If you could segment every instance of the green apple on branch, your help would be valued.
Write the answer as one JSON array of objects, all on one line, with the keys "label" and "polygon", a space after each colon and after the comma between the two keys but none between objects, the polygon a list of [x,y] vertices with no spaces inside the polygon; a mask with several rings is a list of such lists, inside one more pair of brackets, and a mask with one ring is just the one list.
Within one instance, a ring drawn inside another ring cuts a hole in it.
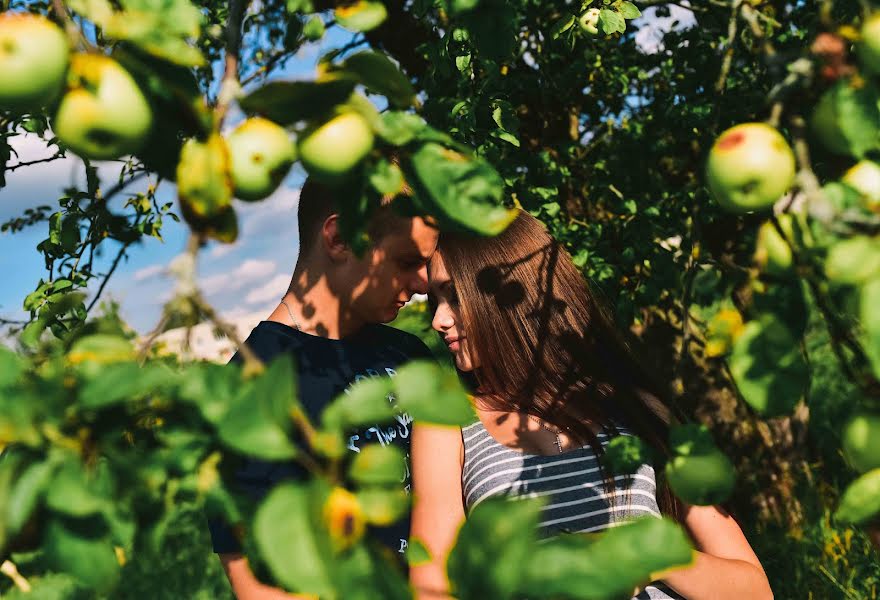
[{"label": "green apple on branch", "polygon": [[16,112],[33,112],[48,105],[56,99],[64,86],[64,75],[68,67],[70,56],[68,42],[62,30],[45,17],[24,13],[1,13],[0,18],[0,109]]},{"label": "green apple on branch", "polygon": [[68,89],[61,100],[52,122],[53,130],[61,141],[77,154],[85,158],[110,160],[139,151],[149,134],[153,123],[151,107],[132,76],[118,62],[104,55],[80,53],[73,55],[68,73]]},{"label": "green apple on branch", "polygon": [[709,154],[706,171],[708,186],[713,196],[723,209],[736,213],[744,213],[768,209],[793,186],[795,174],[795,162],[794,155],[786,140],[776,129],[765,123],[746,123],[732,127],[721,134],[715,142]]},{"label": "green apple on branch", "polygon": [[263,199],[276,190],[289,171],[296,158],[296,148],[286,130],[270,120],[259,117],[255,117],[246,120],[233,131],[227,138],[231,161],[231,170],[235,196],[244,201],[255,201]]},{"label": "green apple on branch", "polygon": [[305,131],[299,140],[298,151],[302,164],[311,175],[325,183],[332,184],[340,182],[372,150],[374,139],[374,133],[366,119],[356,112],[346,112],[332,118],[326,122],[315,125]]},{"label": "green apple on branch", "polygon": [[598,35],[599,31],[598,27],[600,14],[600,10],[594,7],[587,10],[578,18],[578,26],[584,31],[592,35]]},{"label": "green apple on branch", "polygon": [[866,472],[880,467],[880,414],[872,412],[861,412],[852,417],[845,425],[842,433],[844,454],[854,469],[860,472]]}]

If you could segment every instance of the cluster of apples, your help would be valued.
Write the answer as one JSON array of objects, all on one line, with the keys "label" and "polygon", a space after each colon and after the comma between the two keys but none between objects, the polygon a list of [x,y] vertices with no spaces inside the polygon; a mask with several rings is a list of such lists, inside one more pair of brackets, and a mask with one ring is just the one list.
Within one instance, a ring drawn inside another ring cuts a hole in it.
[{"label": "cluster of apples", "polygon": [[65,34],[57,25],[42,16],[25,13],[2,13],[0,17],[0,109],[18,113],[51,110],[53,130],[63,144],[81,156],[94,159],[111,159],[137,151],[147,137],[153,121],[150,105],[131,75],[116,61],[106,55],[86,53],[71,53]]},{"label": "cluster of apples", "polygon": [[[87,159],[108,160],[136,153],[144,147],[154,123],[153,112],[149,101],[131,74],[113,58],[99,53],[72,53],[65,33],[54,23],[43,16],[27,13],[1,13],[0,18],[0,109],[16,113],[49,111],[54,133],[67,148]],[[214,148],[218,153],[201,153],[204,157],[222,155],[223,172],[229,174],[235,196],[248,202],[263,199],[276,189],[297,158],[315,179],[331,184],[342,178],[370,152],[374,142],[374,134],[366,119],[355,112],[342,112],[313,124],[302,133],[296,145],[285,129],[273,122],[259,117],[247,119],[225,139],[215,135],[206,140],[189,140],[184,145],[181,156],[198,154],[200,149]],[[199,210],[199,202],[190,207],[199,216],[208,216],[209,210]],[[188,173],[183,176],[189,181],[193,177]]]}]

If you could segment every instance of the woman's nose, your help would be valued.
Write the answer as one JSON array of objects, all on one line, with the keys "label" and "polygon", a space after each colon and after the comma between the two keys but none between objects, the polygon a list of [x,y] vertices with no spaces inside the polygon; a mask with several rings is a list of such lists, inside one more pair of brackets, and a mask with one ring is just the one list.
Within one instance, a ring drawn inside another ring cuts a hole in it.
[{"label": "woman's nose", "polygon": [[449,329],[455,323],[449,310],[443,305],[439,305],[435,311],[432,321],[432,328],[439,332]]}]

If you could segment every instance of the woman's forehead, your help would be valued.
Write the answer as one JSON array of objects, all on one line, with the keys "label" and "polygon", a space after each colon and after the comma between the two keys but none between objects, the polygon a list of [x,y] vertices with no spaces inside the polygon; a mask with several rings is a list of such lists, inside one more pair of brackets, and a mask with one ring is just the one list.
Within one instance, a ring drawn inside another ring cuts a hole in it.
[{"label": "woman's forehead", "polygon": [[434,253],[428,263],[428,274],[432,282],[438,283],[449,280],[449,276],[447,270],[444,259],[440,251]]}]

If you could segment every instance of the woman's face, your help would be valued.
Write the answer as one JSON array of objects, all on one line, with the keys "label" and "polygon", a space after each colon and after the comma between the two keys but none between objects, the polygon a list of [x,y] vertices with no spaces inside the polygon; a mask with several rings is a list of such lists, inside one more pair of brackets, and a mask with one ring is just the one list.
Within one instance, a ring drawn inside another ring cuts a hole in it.
[{"label": "woman's face", "polygon": [[459,302],[456,291],[447,271],[442,255],[436,251],[429,264],[429,302],[434,312],[431,326],[440,334],[453,356],[459,370],[467,372],[472,371],[477,365],[468,348],[467,338],[462,325]]}]

